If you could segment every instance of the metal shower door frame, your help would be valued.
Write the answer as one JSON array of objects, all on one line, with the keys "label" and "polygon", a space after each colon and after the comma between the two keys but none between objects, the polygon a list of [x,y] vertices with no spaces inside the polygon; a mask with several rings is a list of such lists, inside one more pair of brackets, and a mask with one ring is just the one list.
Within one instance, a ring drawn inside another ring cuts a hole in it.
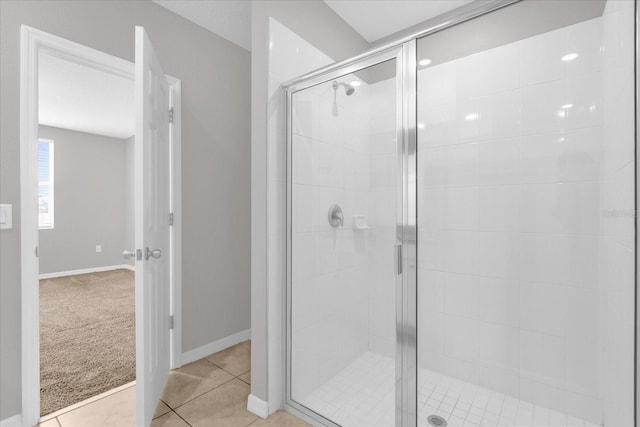
[{"label": "metal shower door frame", "polygon": [[405,43],[357,57],[339,64],[323,72],[314,74],[283,85],[286,95],[286,258],[285,387],[284,403],[288,408],[322,425],[337,426],[335,423],[292,399],[291,386],[292,276],[292,136],[293,95],[298,92],[390,60],[396,60],[396,124],[397,169],[396,180],[397,207],[396,212],[396,243],[401,246],[401,273],[396,275],[395,283],[396,297],[396,426],[414,427],[417,422],[417,391],[416,387],[417,369],[416,297],[417,291],[417,239],[416,226],[417,180],[416,99],[416,40],[411,40]]}]

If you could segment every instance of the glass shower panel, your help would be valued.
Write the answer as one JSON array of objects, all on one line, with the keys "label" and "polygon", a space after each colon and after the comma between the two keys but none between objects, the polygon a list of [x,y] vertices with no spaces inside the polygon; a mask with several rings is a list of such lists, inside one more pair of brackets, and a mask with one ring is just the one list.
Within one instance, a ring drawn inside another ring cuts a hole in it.
[{"label": "glass shower panel", "polygon": [[418,300],[418,397],[419,425],[426,425],[429,415],[444,417],[450,425],[603,426],[633,425],[634,261],[634,1],[621,1],[521,2],[418,40],[418,172],[419,249]]},{"label": "glass shower panel", "polygon": [[393,252],[396,241],[397,185],[398,176],[396,60],[390,60],[348,75],[344,75],[292,94],[291,176],[290,355],[290,384],[291,400],[342,426],[395,424],[396,336],[396,276],[394,272]]}]

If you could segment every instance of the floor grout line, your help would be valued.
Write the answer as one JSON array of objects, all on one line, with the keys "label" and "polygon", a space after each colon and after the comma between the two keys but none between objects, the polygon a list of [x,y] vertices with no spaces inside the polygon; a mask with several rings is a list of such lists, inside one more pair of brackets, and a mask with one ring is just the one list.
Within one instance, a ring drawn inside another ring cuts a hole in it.
[{"label": "floor grout line", "polygon": [[237,378],[232,378],[218,385],[211,389],[210,389],[205,392],[182,403],[174,408],[165,402],[170,409],[173,410],[177,409],[191,402],[196,399],[197,399],[214,390],[232,381]]},{"label": "floor grout line", "polygon": [[192,423],[191,425],[187,420],[174,410],[172,408],[171,412],[172,412],[181,419],[188,425],[186,426],[192,427]]},{"label": "floor grout line", "polygon": [[206,358],[210,356],[207,356],[200,360],[204,360],[215,366],[220,369],[229,374],[235,377],[237,377],[235,374],[231,372],[219,365],[214,362],[213,362]]}]

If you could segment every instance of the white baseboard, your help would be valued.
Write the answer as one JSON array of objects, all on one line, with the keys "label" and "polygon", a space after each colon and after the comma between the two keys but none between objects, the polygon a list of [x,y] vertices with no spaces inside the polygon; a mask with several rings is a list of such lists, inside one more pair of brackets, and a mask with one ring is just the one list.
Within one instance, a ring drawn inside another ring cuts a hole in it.
[{"label": "white baseboard", "polygon": [[264,419],[265,419],[269,416],[269,412],[268,403],[252,394],[249,394],[247,404],[247,410],[252,413]]},{"label": "white baseboard", "polygon": [[68,276],[81,274],[85,274],[99,272],[110,271],[118,269],[125,269],[135,271],[135,269],[133,266],[126,264],[122,264],[120,265],[116,265],[75,270],[66,271],[50,273],[39,274],[39,279],[47,279]]},{"label": "white baseboard", "polygon": [[23,426],[22,421],[22,416],[23,415],[19,414],[14,416],[0,421],[0,427],[21,427]]},{"label": "white baseboard", "polygon": [[239,343],[247,340],[251,338],[251,329],[247,329],[242,331],[197,348],[186,352],[183,351],[181,361],[182,365],[190,363]]}]

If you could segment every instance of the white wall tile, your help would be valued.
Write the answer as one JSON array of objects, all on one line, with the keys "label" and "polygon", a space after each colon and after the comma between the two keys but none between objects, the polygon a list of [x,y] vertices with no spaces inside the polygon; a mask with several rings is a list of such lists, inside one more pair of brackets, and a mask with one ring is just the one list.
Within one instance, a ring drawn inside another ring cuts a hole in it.
[{"label": "white wall tile", "polygon": [[445,309],[445,304],[444,300],[445,296],[445,273],[438,271],[424,269],[420,269],[418,273],[418,306],[421,312],[438,312],[442,313]]},{"label": "white wall tile", "polygon": [[309,232],[313,231],[313,195],[311,186],[294,184],[292,187],[292,228],[294,232]]},{"label": "white wall tile", "polygon": [[565,105],[565,90],[566,84],[562,79],[548,83],[544,83],[533,86],[528,86],[522,89],[522,106],[521,115],[522,131],[524,135],[538,134],[548,132],[559,131],[563,129],[565,120],[565,112],[562,106]]},{"label": "white wall tile", "polygon": [[484,276],[504,278],[514,278],[518,277],[521,246],[520,243],[521,238],[519,234],[515,233],[501,232],[481,232],[476,234],[478,235],[478,274]]},{"label": "white wall tile", "polygon": [[[565,287],[554,285],[546,285],[537,283],[523,282],[520,286],[520,327],[529,331],[533,331],[542,334],[549,334],[558,337],[564,337],[566,333],[566,320],[568,304]],[[546,348],[540,348],[539,351],[544,352]]]},{"label": "white wall tile", "polygon": [[519,316],[519,285],[516,280],[496,278],[480,277],[478,281],[478,292],[479,318],[483,321],[516,328],[520,325]]},{"label": "white wall tile", "polygon": [[520,223],[519,209],[520,199],[520,186],[514,185],[503,185],[501,186],[483,186],[478,189],[478,229],[481,231],[519,231]]},{"label": "white wall tile", "polygon": [[597,334],[594,334],[591,338],[578,340],[574,339],[567,340],[567,390],[596,399],[600,396],[600,347],[597,340],[593,338]]},{"label": "white wall tile", "polygon": [[459,144],[460,143],[468,142],[478,140],[480,135],[479,132],[480,110],[479,100],[477,97],[457,99],[456,110],[456,123],[455,125]]},{"label": "white wall tile", "polygon": [[592,288],[596,286],[598,275],[598,255],[599,241],[598,237],[545,234],[530,234],[526,233],[522,235],[521,270],[521,278],[528,281],[552,284],[565,284],[576,286]]},{"label": "white wall tile", "polygon": [[[445,146],[440,148],[428,149],[423,149],[421,148],[418,154],[418,174],[421,187],[425,188],[443,186],[447,181],[448,168],[447,163],[447,153],[448,149]],[[419,148],[421,145],[419,142],[418,144]]]},{"label": "white wall tile", "polygon": [[600,176],[600,166],[602,162],[602,128],[588,128],[556,133],[538,134],[525,136],[521,138],[520,156],[521,160],[520,176],[523,183],[536,183],[599,180]]},{"label": "white wall tile", "polygon": [[[593,425],[618,425],[614,423],[610,424],[603,420],[603,405],[601,399],[583,395],[567,391],[566,396],[566,411],[570,414],[579,414],[587,423],[591,423],[593,424],[584,424],[589,427]],[[617,424],[621,426],[625,424]]]},{"label": "white wall tile", "polygon": [[479,353],[479,324],[477,320],[471,319],[465,317],[444,315],[444,354],[450,357],[463,361],[476,361]]},{"label": "white wall tile", "polygon": [[602,121],[602,75],[599,71],[595,73],[583,74],[575,76],[568,80],[567,89],[567,94],[565,98],[565,106],[573,105],[569,108],[565,108],[566,116],[566,128],[571,129],[600,126]]},{"label": "white wall tile", "polygon": [[601,211],[600,206],[600,186],[598,182],[582,182],[578,183],[536,184],[522,185],[521,213],[522,230],[526,232],[570,234],[600,234]]},{"label": "white wall tile", "polygon": [[458,130],[456,112],[456,105],[452,102],[430,106],[426,104],[418,113],[418,133],[419,149],[438,147],[454,143],[458,138]]},{"label": "white wall tile", "polygon": [[478,306],[477,302],[478,290],[478,277],[476,276],[447,273],[443,273],[444,303],[444,310],[446,314],[474,318],[478,318]]},{"label": "white wall tile", "polygon": [[315,273],[315,237],[314,233],[294,233],[292,237],[292,280],[296,281],[300,280],[302,281],[311,279]]},{"label": "white wall tile", "polygon": [[313,143],[312,180],[313,186],[326,187],[333,187],[342,188],[344,184],[345,155],[344,150],[326,143],[318,142]]},{"label": "white wall tile", "polygon": [[[457,230],[476,230],[478,227],[478,187],[461,187],[447,189],[444,193],[445,203],[444,210],[445,226],[450,229]],[[432,208],[429,205],[427,209]]]},{"label": "white wall tile", "polygon": [[480,323],[480,344],[479,357],[481,362],[494,366],[511,369],[518,369],[520,362],[520,344],[519,330],[516,328],[490,323]]},{"label": "white wall tile", "polygon": [[[544,408],[551,408],[560,411],[564,411],[566,403],[566,392],[560,388],[554,387],[537,381],[526,379],[521,379],[520,390],[520,397],[521,399],[543,407]],[[538,426],[549,425],[546,421],[541,420],[537,417],[543,416],[534,413],[534,419],[539,420],[532,424]],[[539,409],[543,408],[535,408]]]},{"label": "white wall tile", "polygon": [[447,230],[442,232],[438,249],[442,254],[440,260],[442,269],[445,271],[463,274],[476,274],[478,269],[478,236],[476,232]]},{"label": "white wall tile", "polygon": [[571,61],[565,62],[565,67],[567,75],[571,76],[588,73],[602,70],[602,64],[603,41],[602,32],[602,19],[594,19],[566,27],[566,52],[578,53],[578,57]]},{"label": "white wall tile", "polygon": [[434,106],[454,102],[456,97],[456,88],[458,79],[456,78],[457,66],[456,62],[448,62],[435,67],[430,67],[420,70],[420,75],[424,76],[417,88],[419,99],[423,102],[425,106]]},{"label": "white wall tile", "polygon": [[478,107],[479,115],[478,123],[479,129],[479,139],[490,139],[511,138],[519,135],[520,131],[520,113],[522,102],[520,89],[513,90],[492,94],[480,98]]},{"label": "white wall tile", "polygon": [[292,149],[291,153],[292,159],[292,181],[297,184],[302,184],[309,185],[312,183],[313,173],[313,142],[311,139],[298,135],[294,134],[292,141]]},{"label": "white wall tile", "polygon": [[563,30],[548,32],[535,37],[529,38],[521,41],[520,48],[520,81],[523,86],[535,85],[540,83],[544,83],[557,80],[563,78],[563,63],[561,58],[568,53],[565,47],[565,35]]},{"label": "white wall tile", "polygon": [[565,288],[566,298],[566,311],[567,337],[572,339],[587,340],[597,343],[601,319],[599,311],[599,294],[597,289],[588,289],[572,287]]},{"label": "white wall tile", "polygon": [[[469,143],[465,144],[449,146],[446,151],[447,158],[445,171],[446,185],[451,186],[470,186],[477,185],[478,177],[478,143]],[[437,150],[428,150],[432,153]],[[430,167],[427,163],[426,167]],[[443,167],[441,164],[439,167]]]},{"label": "white wall tile", "polygon": [[[520,331],[520,365],[523,374],[536,381],[560,387],[566,374],[566,356],[565,341],[561,338],[556,336],[524,330]],[[536,403],[540,403],[534,400],[525,399]],[[554,409],[557,407],[555,406],[546,405]]]},{"label": "white wall tile", "polygon": [[520,145],[517,139],[491,139],[493,140],[484,141],[477,144],[478,154],[478,179],[477,181],[479,185],[501,185],[516,184],[520,182],[519,174],[520,168]]}]

